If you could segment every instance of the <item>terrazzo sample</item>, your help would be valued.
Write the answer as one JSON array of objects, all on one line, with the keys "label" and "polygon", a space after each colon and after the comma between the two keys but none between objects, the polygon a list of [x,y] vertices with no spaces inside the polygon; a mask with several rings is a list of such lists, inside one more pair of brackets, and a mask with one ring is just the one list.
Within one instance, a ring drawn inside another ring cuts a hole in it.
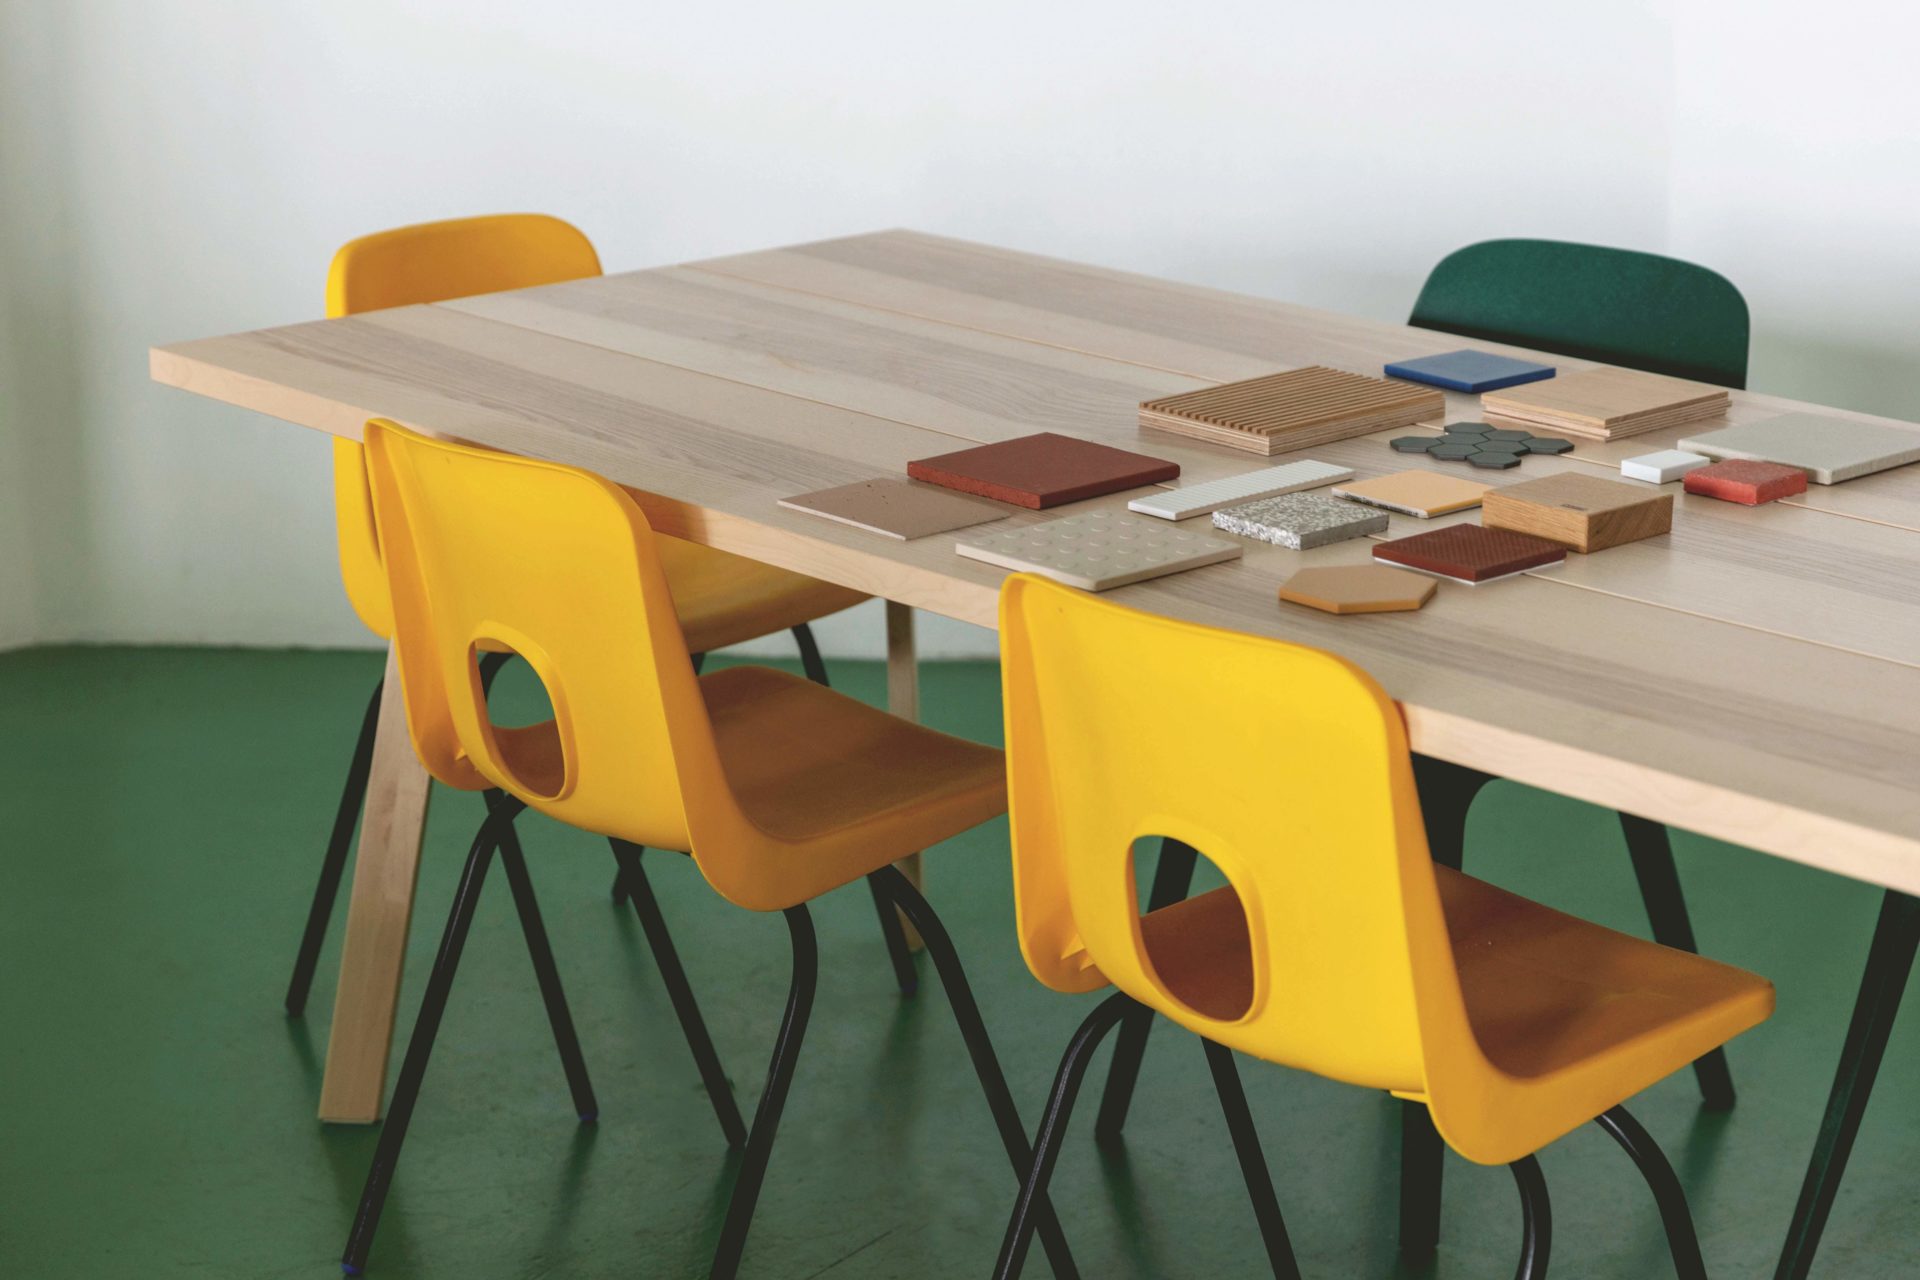
[{"label": "terrazzo sample", "polygon": [[1387,531],[1389,523],[1387,513],[1344,500],[1314,493],[1294,493],[1215,511],[1212,524],[1223,531],[1297,550],[1304,550]]}]

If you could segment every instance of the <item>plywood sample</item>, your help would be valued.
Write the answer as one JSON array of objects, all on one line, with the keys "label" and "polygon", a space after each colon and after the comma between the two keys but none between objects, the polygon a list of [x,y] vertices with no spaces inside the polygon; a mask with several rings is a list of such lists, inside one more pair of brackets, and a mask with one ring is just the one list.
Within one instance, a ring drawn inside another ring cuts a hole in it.
[{"label": "plywood sample", "polygon": [[1000,519],[1009,514],[1005,506],[989,501],[970,497],[939,487],[885,476],[780,499],[778,505],[822,517],[899,540],[908,540]]},{"label": "plywood sample", "polygon": [[1321,494],[1295,493],[1215,511],[1212,518],[1215,528],[1296,550],[1304,550],[1387,531],[1389,520],[1384,512]]},{"label": "plywood sample", "polygon": [[1683,481],[1685,492],[1750,506],[1754,506],[1807,491],[1807,475],[1801,468],[1781,464],[1741,460],[1727,460],[1688,472]]},{"label": "plywood sample", "polygon": [[1374,558],[1473,585],[1477,585],[1564,561],[1567,549],[1558,543],[1510,530],[1488,529],[1480,525],[1458,524],[1373,545]]},{"label": "plywood sample", "polygon": [[1796,413],[1692,435],[1680,441],[1680,447],[1711,458],[1771,462],[1801,468],[1815,484],[1830,485],[1920,461],[1920,426],[1904,429],[1814,414]]},{"label": "plywood sample", "polygon": [[1445,398],[1439,391],[1319,366],[1308,367],[1202,389],[1141,403],[1138,417],[1142,426],[1268,455],[1279,453],[1434,419],[1444,414]]},{"label": "plywood sample", "polygon": [[1182,520],[1224,507],[1290,493],[1352,478],[1353,469],[1310,460],[1302,460],[1202,483],[1150,493],[1129,501],[1128,510],[1169,520]]},{"label": "plywood sample", "polygon": [[1331,495],[1423,519],[1480,506],[1483,496],[1493,487],[1485,483],[1429,471],[1408,471],[1335,485]]},{"label": "plywood sample", "polygon": [[1566,472],[1489,491],[1482,501],[1482,523],[1490,528],[1507,529],[1544,538],[1585,554],[1670,532],[1674,496],[1578,472]]},{"label": "plywood sample", "polygon": [[1558,377],[1517,390],[1487,394],[1482,400],[1483,412],[1516,421],[1527,427],[1544,427],[1591,439],[1606,440],[1622,438],[1723,414],[1731,403],[1727,390],[1700,383],[1632,370],[1601,367]]},{"label": "plywood sample", "polygon": [[1335,614],[1350,614],[1417,610],[1435,593],[1438,584],[1433,578],[1382,564],[1317,567],[1299,570],[1279,588],[1278,599]]},{"label": "plywood sample", "polygon": [[1111,511],[1093,511],[963,540],[955,547],[960,555],[1015,570],[1033,572],[1084,590],[1099,591],[1241,557],[1241,545],[1198,531]]},{"label": "plywood sample", "polygon": [[913,479],[1031,509],[1041,509],[1177,478],[1181,471],[1177,464],[1074,437],[1047,432],[1011,439],[909,462],[906,470]]},{"label": "plywood sample", "polygon": [[1455,351],[1391,363],[1383,367],[1387,376],[1475,394],[1550,378],[1557,372],[1553,366],[1472,349]]}]

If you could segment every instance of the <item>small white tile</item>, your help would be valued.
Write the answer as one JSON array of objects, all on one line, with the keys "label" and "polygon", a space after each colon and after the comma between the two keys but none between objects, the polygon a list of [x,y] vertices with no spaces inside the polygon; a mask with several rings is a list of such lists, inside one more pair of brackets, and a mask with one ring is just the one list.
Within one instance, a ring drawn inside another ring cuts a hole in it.
[{"label": "small white tile", "polygon": [[1128,502],[1129,510],[1167,520],[1182,520],[1226,507],[1351,479],[1354,470],[1310,460],[1303,460],[1170,490],[1159,491]]},{"label": "small white tile", "polygon": [[1709,464],[1713,460],[1701,454],[1678,450],[1663,450],[1625,459],[1620,464],[1621,475],[1653,483],[1665,483],[1681,479],[1689,472]]}]

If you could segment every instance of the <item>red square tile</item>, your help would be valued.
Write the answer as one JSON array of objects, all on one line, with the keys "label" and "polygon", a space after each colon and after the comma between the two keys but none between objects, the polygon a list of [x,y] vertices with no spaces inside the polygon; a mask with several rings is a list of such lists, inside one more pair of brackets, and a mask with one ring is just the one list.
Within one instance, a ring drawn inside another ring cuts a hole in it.
[{"label": "red square tile", "polygon": [[1799,468],[1776,463],[1742,460],[1727,460],[1688,472],[1683,480],[1685,492],[1752,506],[1806,491],[1808,484],[1806,472]]}]

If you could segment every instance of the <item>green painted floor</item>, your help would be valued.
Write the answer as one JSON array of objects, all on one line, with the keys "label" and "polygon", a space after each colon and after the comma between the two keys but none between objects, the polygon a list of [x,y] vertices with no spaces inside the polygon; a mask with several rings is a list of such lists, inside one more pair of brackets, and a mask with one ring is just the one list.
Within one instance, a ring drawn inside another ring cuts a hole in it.
[{"label": "green painted floor", "polygon": [[[59,648],[0,655],[0,1277],[328,1277],[335,1265],[377,1131],[320,1126],[313,1117],[337,952],[330,944],[306,1022],[287,1021],[279,1002],[347,752],[379,660],[370,654]],[[605,845],[530,815],[521,828],[603,1110],[596,1128],[576,1124],[504,885],[489,883],[371,1265],[378,1278],[703,1275],[733,1171],[634,919],[609,903]],[[823,956],[819,1001],[746,1259],[750,1277],[980,1277],[988,1274],[1014,1189],[942,997],[895,995],[864,887],[817,904]],[[1703,948],[1779,983],[1779,1016],[1731,1047],[1741,1104],[1727,1117],[1700,1113],[1690,1076],[1665,1081],[1633,1104],[1687,1183],[1714,1275],[1769,1276],[1819,1117],[1878,902],[1870,888],[1682,834],[1675,842]],[[1124,1150],[1097,1149],[1082,1114],[1056,1179],[1055,1196],[1088,1278],[1262,1275],[1258,1239],[1196,1041],[1161,1029],[1152,1045]],[[1433,1264],[1401,1269],[1394,1254],[1398,1121],[1388,1098],[1246,1061],[1242,1070],[1307,1277],[1510,1275],[1519,1221],[1509,1175],[1449,1158],[1444,1243]],[[1003,821],[930,853],[931,892],[962,949],[1024,1114],[1032,1120],[1063,1045],[1091,1001],[1048,993],[1026,974],[1013,938]],[[685,863],[661,858],[653,877],[744,1107],[757,1095],[787,980],[786,934],[779,921],[727,907]],[[1619,928],[1645,929],[1626,856],[1610,814],[1501,785],[1474,811],[1468,866],[1488,879]],[[1821,1257],[1824,1276],[1920,1275],[1920,1213],[1912,1170],[1920,1152],[1920,1049],[1912,1013],[1895,1041]],[[1556,1276],[1658,1277],[1670,1273],[1653,1207],[1626,1157],[1595,1129],[1565,1138],[1541,1156],[1553,1194]],[[479,806],[478,797],[441,792],[435,800],[401,1014],[403,1043]],[[991,666],[949,664],[926,671],[927,719],[942,729],[995,740],[999,702]],[[883,675],[875,664],[835,664],[840,687],[877,700]]]}]

